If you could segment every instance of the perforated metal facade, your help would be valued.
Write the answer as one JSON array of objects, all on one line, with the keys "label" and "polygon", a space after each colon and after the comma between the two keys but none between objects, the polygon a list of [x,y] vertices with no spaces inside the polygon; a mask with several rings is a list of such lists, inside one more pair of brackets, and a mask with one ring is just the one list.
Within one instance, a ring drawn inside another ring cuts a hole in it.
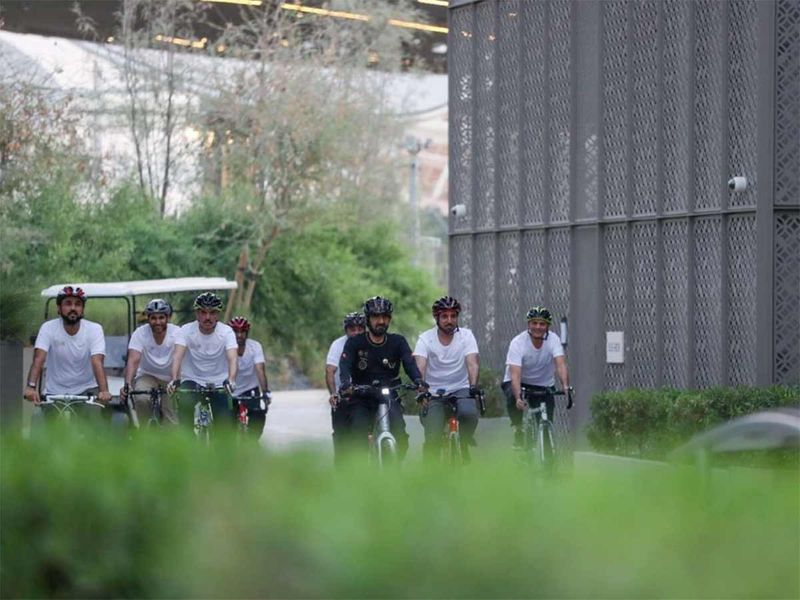
[{"label": "perforated metal facade", "polygon": [[[465,0],[450,8],[450,202],[466,205],[466,216],[451,218],[450,287],[461,298],[485,363],[501,369],[509,339],[525,328],[524,313],[529,305],[543,303],[570,322],[569,362],[573,380],[584,401],[598,390],[663,386],[696,387],[800,382],[800,0],[604,0],[600,3],[565,0]],[[605,332],[625,332],[625,362],[606,364]],[[731,192],[726,183],[734,176],[746,176],[750,185],[742,192]],[[577,416],[582,423],[589,415],[584,403]]]}]

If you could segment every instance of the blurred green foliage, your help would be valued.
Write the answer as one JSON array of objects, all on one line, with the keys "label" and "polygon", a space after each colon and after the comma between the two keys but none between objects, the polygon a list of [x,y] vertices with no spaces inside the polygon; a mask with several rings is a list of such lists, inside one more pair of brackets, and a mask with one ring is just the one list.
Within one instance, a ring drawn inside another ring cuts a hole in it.
[{"label": "blurred green foliage", "polygon": [[655,389],[634,389],[596,394],[591,403],[592,420],[587,431],[588,439],[595,450],[615,454],[653,459],[663,459],[670,451],[700,432],[736,417],[764,410],[800,404],[800,389],[796,386],[776,386],[760,388],[742,386],[734,388],[719,387],[699,390]]},{"label": "blurred green foliage", "polygon": [[[178,217],[160,219],[150,203],[132,187],[122,187],[104,203],[78,202],[68,191],[45,188],[30,196],[27,210],[3,211],[0,222],[3,232],[26,227],[33,233],[29,241],[4,240],[4,267],[0,275],[0,310],[3,316],[3,337],[26,338],[38,328],[43,304],[37,293],[42,287],[62,282],[126,280],[198,275],[233,276],[241,248],[246,243],[248,231],[236,216],[225,212],[224,204],[212,198],[200,200]],[[379,221],[363,224],[342,222],[334,208],[315,222],[298,231],[286,231],[270,248],[248,317],[257,324],[254,331],[272,356],[286,357],[320,384],[324,379],[324,355],[331,341],[340,335],[343,314],[359,309],[364,299],[377,294],[389,296],[397,307],[392,329],[413,337],[429,324],[428,305],[440,292],[425,272],[413,267],[408,253],[391,223]],[[100,302],[87,304],[87,318],[101,322],[110,334],[125,334],[125,310]],[[182,296],[177,305],[185,319],[193,318],[188,309],[192,298]]]},{"label": "blurred green foliage", "polygon": [[775,473],[768,486],[741,473],[720,479],[707,489],[692,471],[627,474],[623,481],[603,472],[562,480],[537,481],[507,453],[464,470],[440,470],[409,462],[402,471],[379,472],[356,460],[336,471],[324,455],[307,453],[268,455],[261,448],[222,443],[208,451],[192,439],[164,434],[129,440],[92,434],[91,439],[70,437],[25,441],[6,436],[1,439],[0,594],[4,597],[266,598],[442,598],[581,597],[604,598],[794,598],[798,596],[798,473]]}]

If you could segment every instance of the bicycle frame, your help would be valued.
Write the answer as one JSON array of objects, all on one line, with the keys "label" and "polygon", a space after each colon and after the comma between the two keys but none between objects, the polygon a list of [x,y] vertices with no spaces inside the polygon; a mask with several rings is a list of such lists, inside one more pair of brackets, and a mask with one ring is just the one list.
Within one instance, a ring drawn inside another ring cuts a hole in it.
[{"label": "bicycle frame", "polygon": [[[536,390],[525,388],[522,393],[528,407],[523,416],[523,429],[525,437],[525,447],[527,452],[533,453],[534,449],[531,438],[535,437],[537,458],[540,465],[548,470],[552,469],[555,462],[556,447],[552,429],[552,422],[548,413],[546,399],[565,395],[564,391]],[[538,398],[538,406],[535,404]]]},{"label": "bicycle frame", "polygon": [[360,393],[377,402],[377,408],[375,420],[372,431],[368,434],[370,451],[370,456],[374,455],[378,465],[382,468],[386,462],[396,462],[398,457],[397,441],[391,432],[389,415],[393,392],[402,389],[416,389],[414,385],[402,384],[391,386],[381,386],[378,381],[374,381],[372,385],[356,385],[353,392]]},{"label": "bicycle frame", "polygon": [[248,404],[255,401],[259,401],[260,410],[267,412],[271,401],[271,396],[269,392],[264,392],[257,394],[253,390],[251,393],[243,396],[234,396],[233,399],[237,404],[237,420],[240,431],[245,432],[248,430],[249,422],[249,416],[251,408]]},{"label": "bicycle frame", "polygon": [[[163,417],[162,406],[162,394],[165,392],[159,387],[155,387],[148,390],[132,390],[128,391],[128,395],[133,396],[149,396],[151,401],[151,413],[147,423],[148,427],[156,426],[160,426]],[[135,427],[139,428],[138,416],[136,412],[134,403],[131,401],[130,409]]]}]

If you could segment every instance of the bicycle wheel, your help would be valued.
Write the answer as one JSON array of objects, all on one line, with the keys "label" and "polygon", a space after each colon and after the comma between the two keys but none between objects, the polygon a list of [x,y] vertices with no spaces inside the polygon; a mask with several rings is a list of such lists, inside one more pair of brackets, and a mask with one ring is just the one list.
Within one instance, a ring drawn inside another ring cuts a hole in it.
[{"label": "bicycle wheel", "polygon": [[462,452],[459,433],[457,432],[452,432],[448,434],[446,448],[446,464],[453,466],[457,466],[462,464]]},{"label": "bicycle wheel", "polygon": [[378,460],[379,466],[384,467],[395,465],[398,461],[396,441],[391,437],[386,436],[380,440],[378,448]]},{"label": "bicycle wheel", "polygon": [[542,467],[550,474],[555,467],[555,447],[553,437],[552,426],[550,422],[541,422],[538,443],[539,457]]}]

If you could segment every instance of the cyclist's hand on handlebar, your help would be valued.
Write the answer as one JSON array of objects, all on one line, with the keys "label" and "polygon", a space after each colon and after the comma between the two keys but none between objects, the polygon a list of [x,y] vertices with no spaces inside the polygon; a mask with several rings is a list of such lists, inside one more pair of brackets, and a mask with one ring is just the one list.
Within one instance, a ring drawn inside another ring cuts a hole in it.
[{"label": "cyclist's hand on handlebar", "polygon": [[105,404],[103,405],[107,404],[111,401],[112,397],[112,396],[110,392],[106,390],[107,391],[102,391],[98,392],[97,399],[100,403]]},{"label": "cyclist's hand on handlebar", "polygon": [[236,388],[235,383],[227,379],[226,378],[223,382],[223,386],[228,394],[233,395]]},{"label": "cyclist's hand on handlebar", "polygon": [[417,390],[419,394],[423,394],[428,392],[430,386],[425,381],[421,379],[418,379],[413,382],[417,386]]},{"label": "cyclist's hand on handlebar", "polygon": [[567,408],[568,410],[572,408],[574,404],[573,398],[574,390],[572,386],[568,386],[566,390],[567,396]]},{"label": "cyclist's hand on handlebar", "polygon": [[352,385],[350,385],[346,387],[341,387],[338,392],[339,399],[343,398],[347,398],[351,397],[354,391],[354,389]]},{"label": "cyclist's hand on handlebar", "polygon": [[469,393],[470,397],[475,398],[476,398],[482,394],[482,390],[476,385],[472,385],[470,386],[469,387]]},{"label": "cyclist's hand on handlebar", "polygon": [[120,399],[123,403],[127,402],[127,398],[130,388],[129,384],[125,383],[121,389],[119,395]]},{"label": "cyclist's hand on handlebar", "polygon": [[516,405],[519,410],[524,410],[526,407],[526,402],[520,397],[516,399]]},{"label": "cyclist's hand on handlebar", "polygon": [[41,399],[37,389],[28,387],[24,392],[24,396],[25,400],[31,402],[35,405],[39,405],[41,403]]},{"label": "cyclist's hand on handlebar", "polygon": [[171,395],[172,394],[177,390],[181,383],[179,379],[174,379],[167,384],[167,393]]},{"label": "cyclist's hand on handlebar", "polygon": [[338,395],[334,393],[329,395],[329,403],[332,408],[336,407],[339,401],[339,399]]}]

